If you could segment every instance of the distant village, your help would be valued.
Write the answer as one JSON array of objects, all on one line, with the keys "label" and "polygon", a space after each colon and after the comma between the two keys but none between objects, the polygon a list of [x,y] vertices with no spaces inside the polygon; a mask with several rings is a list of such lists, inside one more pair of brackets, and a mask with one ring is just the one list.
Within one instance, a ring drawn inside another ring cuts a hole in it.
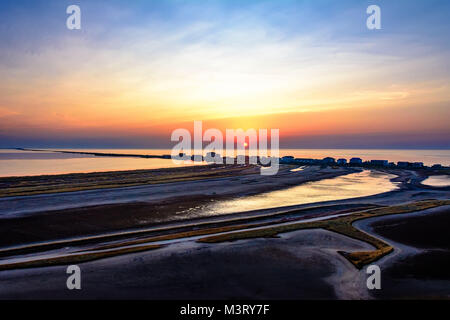
[{"label": "distant village", "polygon": [[[422,162],[412,162],[400,161],[396,163],[385,160],[374,160],[364,161],[360,158],[354,157],[349,160],[342,158],[336,159],[332,157],[326,157],[322,159],[298,158],[291,156],[286,156],[279,158],[279,164],[304,165],[313,165],[365,167],[371,168],[376,167],[396,168],[405,169],[450,169],[450,167],[439,164],[435,164],[431,166],[427,166]],[[122,157],[154,158],[167,159],[201,162],[204,161],[208,163],[257,163],[265,166],[270,158],[264,157],[252,157],[240,155],[235,158],[229,157],[222,157],[219,153],[213,152],[208,152],[206,156],[198,155],[189,155],[180,152],[176,158],[171,155],[151,155],[133,154],[107,153],[76,151],[50,150],[46,150],[22,148],[14,148],[18,150],[29,151],[47,151],[63,153],[83,154],[97,156]]]},{"label": "distant village", "polygon": [[427,168],[436,169],[440,169],[447,168],[439,164],[435,164],[430,167],[424,165],[423,162],[412,162],[400,161],[396,163],[385,160],[374,160],[364,161],[360,158],[356,157],[352,158],[348,161],[349,160],[343,158],[337,159],[331,157],[327,157],[323,159],[294,158],[293,156],[285,156],[280,159],[280,164],[287,164],[310,165],[325,165],[348,166],[371,167],[386,167],[390,168],[413,169]]},{"label": "distant village", "polygon": [[[298,158],[291,156],[286,156],[279,158],[279,164],[300,165],[341,166],[372,168],[377,167],[407,169],[446,169],[450,168],[439,164],[435,164],[431,166],[427,166],[422,162],[412,162],[400,161],[396,163],[385,160],[374,160],[364,161],[358,157],[354,157],[349,160],[342,158],[336,159],[332,157],[326,157],[322,159]],[[235,158],[226,157],[222,157],[214,152],[209,152],[206,156],[196,155],[189,156],[184,153],[180,153],[178,159],[197,161],[205,161],[209,163],[258,163],[263,165],[268,162],[261,157],[257,157],[239,156]],[[171,155],[164,155],[163,158],[171,159]]]}]

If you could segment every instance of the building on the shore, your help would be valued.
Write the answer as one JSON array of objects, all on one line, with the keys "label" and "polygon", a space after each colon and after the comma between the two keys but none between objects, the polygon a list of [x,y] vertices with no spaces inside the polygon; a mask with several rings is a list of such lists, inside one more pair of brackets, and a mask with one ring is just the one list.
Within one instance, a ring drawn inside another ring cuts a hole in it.
[{"label": "building on the shore", "polygon": [[388,160],[371,160],[370,163],[371,165],[378,166],[388,166]]},{"label": "building on the shore", "polygon": [[204,160],[208,163],[215,163],[219,164],[223,162],[223,159],[220,154],[219,154],[215,152],[208,152],[204,158]]},{"label": "building on the shore", "polygon": [[[394,162],[390,162],[387,160],[376,160],[364,161],[358,157],[353,157],[348,161],[344,158],[340,158],[336,160],[332,157],[326,157],[321,160],[317,159],[303,158],[295,158],[292,156],[285,156],[279,159],[281,165],[282,164],[311,165],[335,165],[335,164],[343,166],[347,165],[347,163],[350,165],[366,167],[376,167],[405,168],[416,169],[423,168],[427,168],[423,162],[414,162],[414,163],[402,161],[397,162],[397,166]],[[432,168],[437,169],[443,168],[443,166],[439,164],[435,164]]]},{"label": "building on the shore", "polygon": [[225,164],[236,164],[236,158],[232,157],[224,157],[223,160]]},{"label": "building on the shore", "polygon": [[184,153],[180,152],[178,156],[179,158],[183,158],[187,155]]},{"label": "building on the shore", "polygon": [[195,154],[190,157],[191,159],[191,161],[198,162],[202,162],[204,159],[205,158],[201,155],[199,154]]},{"label": "building on the shore", "polygon": [[304,158],[295,158],[295,163],[298,164],[314,164],[316,160],[312,159]]},{"label": "building on the shore", "polygon": [[244,155],[237,155],[236,160],[236,164],[246,164],[250,163],[248,161],[248,157]]},{"label": "building on the shore", "polygon": [[355,157],[350,159],[350,164],[359,165],[361,165],[363,162],[361,158]]},{"label": "building on the shore", "polygon": [[444,167],[440,164],[435,164],[430,168],[435,169],[441,169]]},{"label": "building on the shore", "polygon": [[335,163],[335,159],[331,157],[325,157],[322,161],[323,164],[333,164]]},{"label": "building on the shore", "polygon": [[171,159],[175,160],[181,160],[185,161],[193,159],[190,156],[185,153],[180,152],[178,155],[174,155],[173,157],[170,155],[163,155],[162,158],[167,159],[173,158]]},{"label": "building on the shore", "polygon": [[284,164],[289,164],[294,163],[294,159],[295,160],[293,156],[284,156],[282,157],[280,162]]},{"label": "building on the shore", "polygon": [[253,156],[248,156],[248,160],[250,164],[258,164],[259,162],[259,158],[260,157],[256,156],[251,155]]},{"label": "building on the shore", "polygon": [[400,161],[398,162],[397,163],[397,167],[400,168],[422,168],[424,167],[424,163],[422,162],[416,162],[412,163],[410,162]]},{"label": "building on the shore", "polygon": [[406,168],[410,166],[410,163],[408,162],[403,161],[399,161],[398,163],[397,161],[397,167],[402,168]]},{"label": "building on the shore", "polygon": [[412,164],[413,168],[423,168],[424,166],[423,162],[415,162]]}]

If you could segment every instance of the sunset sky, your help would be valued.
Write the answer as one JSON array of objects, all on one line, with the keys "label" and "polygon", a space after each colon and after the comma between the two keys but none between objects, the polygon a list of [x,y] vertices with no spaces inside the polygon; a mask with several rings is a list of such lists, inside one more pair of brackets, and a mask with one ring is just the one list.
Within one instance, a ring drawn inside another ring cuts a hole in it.
[{"label": "sunset sky", "polygon": [[[450,0],[326,1],[321,0],[271,1],[204,1],[132,0],[46,1],[2,0],[0,4],[0,147],[85,147],[152,148],[171,147],[170,132],[179,127],[191,128],[193,120],[204,120],[205,127],[232,128],[279,128],[282,147],[329,148],[450,148]],[[67,30],[66,25],[66,7],[72,4],[81,6],[81,30]],[[380,5],[382,15],[382,30],[368,30],[366,8],[371,4]]]}]

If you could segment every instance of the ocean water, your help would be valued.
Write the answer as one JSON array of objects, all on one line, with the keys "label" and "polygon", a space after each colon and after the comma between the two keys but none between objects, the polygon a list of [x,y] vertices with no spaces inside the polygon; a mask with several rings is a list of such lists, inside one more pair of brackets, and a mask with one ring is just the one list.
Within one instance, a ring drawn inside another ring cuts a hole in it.
[{"label": "ocean water", "polygon": [[[128,157],[124,158],[112,157],[97,157],[88,155],[68,154],[46,151],[35,152],[10,149],[1,149],[0,154],[0,177],[74,173],[97,172],[144,169],[166,168],[180,166],[174,163],[169,159],[149,159]],[[345,149],[280,149],[280,156],[291,155],[295,157],[321,159],[328,156],[349,159],[353,157],[359,157],[364,160],[383,159],[395,162],[401,161],[422,162],[427,165],[432,165],[438,163],[444,165],[450,165],[450,150],[399,150]],[[171,154],[171,149],[63,149],[66,150],[94,152],[151,155]],[[191,165],[194,163],[187,163],[183,165]]]},{"label": "ocean water", "polygon": [[[50,175],[55,174],[78,173],[100,172],[145,169],[168,168],[180,166],[176,164],[170,159],[150,159],[131,157],[98,157],[89,155],[71,154],[52,152],[35,152],[15,150],[5,150],[0,150],[0,177]],[[146,153],[141,150],[142,154],[161,154],[157,150],[152,150],[151,153]],[[121,153],[136,153],[123,149]],[[192,162],[185,162],[184,166],[195,164]],[[98,152],[108,152],[108,150],[98,150]],[[90,150],[88,152],[95,152]]]},{"label": "ocean water", "polygon": [[432,176],[423,181],[422,184],[435,187],[446,187],[450,186],[450,176],[448,175],[440,175],[438,176]]},{"label": "ocean water", "polygon": [[[309,182],[282,190],[273,191],[251,196],[246,196],[231,200],[219,201],[198,209],[197,210],[209,215],[218,215],[239,212],[264,209],[303,204],[346,199],[368,196],[391,191],[399,188],[398,183],[390,181],[397,176],[380,172],[369,170],[365,170],[361,172],[318,181]],[[190,213],[195,215],[195,210],[191,210]]]}]

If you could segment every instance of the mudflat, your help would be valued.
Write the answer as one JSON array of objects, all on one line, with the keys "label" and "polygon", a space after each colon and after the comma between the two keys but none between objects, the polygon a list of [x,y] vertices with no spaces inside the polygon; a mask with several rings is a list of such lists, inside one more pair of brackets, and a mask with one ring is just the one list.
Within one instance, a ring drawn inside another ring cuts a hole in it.
[{"label": "mudflat", "polygon": [[[179,181],[168,181],[157,179],[155,184],[146,184],[142,182],[139,186],[120,188],[101,188],[72,192],[62,192],[34,195],[34,190],[31,195],[0,198],[3,209],[0,216],[0,246],[4,246],[86,235],[92,235],[119,230],[148,227],[163,223],[201,218],[202,217],[191,213],[188,209],[205,205],[214,201],[285,188],[305,182],[330,178],[355,172],[354,170],[313,168],[300,172],[290,172],[291,166],[281,168],[279,174],[273,178],[268,178],[259,174],[259,169],[252,166],[214,166],[207,170],[205,166],[189,167],[185,177],[190,178]],[[45,179],[53,188],[60,188],[60,176],[36,177],[24,178],[14,181],[18,184],[37,184],[40,179]],[[149,170],[146,174],[166,177],[172,177],[181,170],[173,169]],[[122,179],[120,174],[110,172],[99,176],[111,179]],[[83,175],[78,174],[67,176],[63,174],[63,181],[82,179]],[[69,200],[78,207],[63,209],[53,209],[67,204]],[[129,178],[140,176],[139,172],[131,171],[122,174]],[[22,210],[26,208],[32,212],[8,214],[7,210]],[[92,181],[86,182],[89,186],[100,178],[96,174],[88,175]],[[118,203],[101,204],[106,199],[110,201],[118,201]],[[9,185],[4,188],[10,192],[16,188]],[[133,200],[136,194],[146,200]],[[216,173],[209,173],[206,179],[204,175],[211,170]]]},{"label": "mudflat", "polygon": [[[441,225],[448,222],[449,189],[422,187],[419,182],[425,178],[414,172],[397,170],[387,172],[397,174],[393,179],[400,184],[399,189],[370,196],[298,205],[282,206],[250,212],[236,212],[219,216],[194,216],[184,209],[200,206],[214,201],[275,190],[281,190],[306,182],[353,173],[345,168],[310,167],[302,171],[291,171],[292,167],[287,166],[282,168],[277,176],[269,178],[256,174],[248,167],[231,175],[117,188],[109,188],[1,198],[8,212],[2,216],[0,226],[2,234],[0,299],[76,299],[81,298],[132,299],[350,299],[420,297],[447,297],[446,275],[432,270],[429,265],[444,263],[449,249],[436,239],[412,238],[410,244],[421,248],[404,249],[408,245],[388,239],[405,240],[410,232],[417,230],[423,221],[404,223],[411,217],[430,218],[429,212],[439,215],[437,219],[429,221],[428,234],[435,236],[442,231]],[[370,292],[366,286],[365,263],[356,268],[350,256],[362,256],[384,247],[390,250],[375,256],[383,271],[383,292]],[[77,207],[50,211],[44,206],[28,212],[13,213],[19,203],[21,209],[44,203],[49,207],[79,199],[96,201],[121,195],[125,197],[117,203],[90,205],[80,201]],[[65,286],[65,266],[69,262],[82,266],[84,286],[82,292],[70,293]],[[370,222],[377,228],[370,236],[352,228],[352,219],[359,217],[369,220],[378,215],[383,215]],[[147,201],[126,198],[142,191]],[[217,238],[224,239],[220,241],[204,241]],[[116,231],[120,236],[109,237]],[[405,273],[414,276],[404,278]],[[406,259],[415,259],[412,264]]]},{"label": "mudflat", "polygon": [[378,262],[382,270],[383,282],[382,289],[372,293],[375,298],[388,299],[450,299],[450,240],[448,229],[450,218],[450,206],[445,206],[403,215],[398,217],[394,216],[389,216],[377,218],[370,222],[364,222],[358,226],[375,235],[381,237],[395,247],[393,254],[382,259]]}]

